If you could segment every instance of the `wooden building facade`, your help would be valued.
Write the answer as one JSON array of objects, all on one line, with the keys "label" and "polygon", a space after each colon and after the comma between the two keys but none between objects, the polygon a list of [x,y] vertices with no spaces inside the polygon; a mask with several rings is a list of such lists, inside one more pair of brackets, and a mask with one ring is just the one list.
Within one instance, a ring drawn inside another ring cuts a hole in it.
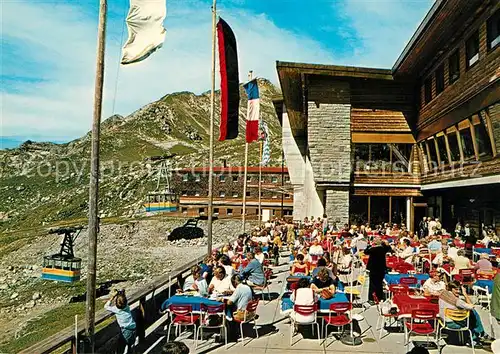
[{"label": "wooden building facade", "polygon": [[500,225],[500,3],[492,0],[437,0],[392,68],[383,69],[277,62],[277,69],[283,96],[274,101],[283,129],[283,146],[294,191],[294,215],[296,219],[326,213],[331,220],[337,222],[404,223],[412,230],[422,216],[440,217],[446,228],[454,228],[456,222],[469,222],[478,228],[482,225]]}]

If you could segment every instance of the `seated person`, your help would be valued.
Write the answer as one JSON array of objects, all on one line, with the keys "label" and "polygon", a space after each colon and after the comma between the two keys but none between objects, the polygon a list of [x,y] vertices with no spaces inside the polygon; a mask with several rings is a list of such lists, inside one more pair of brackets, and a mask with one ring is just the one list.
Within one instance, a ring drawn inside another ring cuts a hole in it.
[{"label": "seated person", "polygon": [[312,283],[311,288],[315,293],[321,295],[322,298],[328,299],[334,296],[336,289],[336,282],[330,277],[328,272],[326,268],[322,268],[318,273],[317,277],[314,278]]},{"label": "seated person", "polygon": [[493,267],[492,264],[489,259],[489,255],[486,253],[481,253],[480,256],[480,258],[476,264],[474,268],[478,271],[492,271]]},{"label": "seated person", "polygon": [[459,274],[460,269],[470,269],[471,267],[470,259],[466,257],[465,258],[465,253],[463,249],[461,249],[457,251],[457,256],[454,260],[454,267],[451,273],[452,274]]},{"label": "seated person", "polygon": [[211,294],[214,292],[217,294],[223,294],[225,295],[232,294],[235,290],[231,283],[231,278],[227,275],[223,266],[217,266],[214,271],[214,276],[208,288],[208,293]]},{"label": "seated person", "polygon": [[292,276],[294,274],[300,274],[309,275],[309,267],[307,263],[304,263],[304,258],[303,254],[299,253],[296,257],[295,261],[292,266],[291,272]]},{"label": "seated person", "polygon": [[198,265],[196,265],[191,268],[191,274],[186,279],[182,291],[198,291],[202,296],[206,296],[208,293],[208,286],[206,280],[202,276],[202,268]]},{"label": "seated person", "polygon": [[430,272],[430,278],[425,281],[423,285],[424,294],[427,296],[431,295],[432,296],[439,296],[442,291],[445,290],[446,286],[444,282],[441,280],[441,276],[439,272],[435,271],[431,271],[433,272]]},{"label": "seated person", "polygon": [[[231,279],[232,286],[236,289],[228,300],[227,298],[227,306],[234,306],[235,310],[236,310],[233,314],[233,318],[240,320],[243,320],[248,303],[253,299],[253,294],[252,290],[249,285],[244,284],[239,276],[235,274]],[[252,318],[248,316],[255,316],[255,314],[247,314],[247,319]],[[221,298],[216,299],[221,302],[225,301]]]},{"label": "seated person", "polygon": [[262,265],[265,259],[265,255],[262,251],[262,248],[259,246],[258,246],[254,248],[255,258],[256,259],[257,259]]},{"label": "seated person", "polygon": [[222,266],[225,270],[226,275],[230,277],[228,278],[232,277],[232,276],[235,271],[233,267],[232,266],[232,262],[230,258],[226,255],[221,255],[223,256],[219,258],[218,265]]},{"label": "seated person", "polygon": [[214,257],[211,255],[207,255],[204,259],[204,261],[200,264],[202,277],[207,281],[207,283],[211,281],[213,275]]},{"label": "seated person", "polygon": [[318,273],[321,269],[325,269],[328,271],[330,279],[331,278],[333,279],[331,280],[336,280],[336,278],[333,273],[332,270],[333,269],[328,268],[328,264],[325,258],[323,257],[322,257],[318,260],[317,265],[317,267],[312,271],[311,275],[312,277],[316,277]]},{"label": "seated person", "polygon": [[442,248],[441,252],[440,252],[436,255],[432,261],[432,264],[437,267],[441,267],[443,264],[450,263],[451,259],[448,255],[448,248]]},{"label": "seated person", "polygon": [[345,246],[342,250],[342,257],[338,265],[337,270],[339,274],[348,274],[350,271],[352,260],[353,260],[350,249],[346,247]]},{"label": "seated person", "polygon": [[312,256],[319,256],[323,255],[324,252],[322,247],[317,239],[314,239],[313,244],[310,248],[309,250],[309,254]]},{"label": "seated person", "polygon": [[246,255],[249,262],[247,266],[240,272],[240,274],[249,286],[260,286],[264,285],[265,279],[264,273],[262,265],[255,257],[254,252],[248,252]]},{"label": "seated person", "polygon": [[472,332],[475,347],[481,343],[481,339],[489,339],[489,337],[485,334],[483,326],[480,318],[468,296],[465,288],[461,287],[459,281],[453,281],[448,284],[447,290],[441,292],[439,299],[439,314],[442,320],[446,322],[446,326],[452,328],[459,328],[464,327],[467,321],[454,322],[448,318],[445,318],[445,309],[464,309],[470,311],[469,324],[469,328]]},{"label": "seated person", "polygon": [[[292,293],[290,297],[291,301],[296,305],[300,305],[307,306],[313,305],[318,301],[318,296],[310,286],[309,280],[305,278],[301,278],[297,283],[297,287]],[[314,313],[310,315],[303,315],[299,313],[293,311],[289,314],[291,318],[298,322],[310,322],[314,320]]]},{"label": "seated person", "polygon": [[429,251],[432,253],[436,253],[440,251],[442,247],[442,243],[438,240],[436,236],[432,236],[432,241],[429,242],[428,247]]},{"label": "seated person", "polygon": [[399,253],[399,257],[403,259],[406,263],[412,264],[413,259],[414,251],[413,247],[411,247],[411,241],[407,238],[406,237],[403,241],[404,249]]},{"label": "seated person", "polygon": [[300,252],[304,257],[304,262],[306,262],[310,263],[312,260],[312,259],[309,253],[308,254],[308,250],[307,247],[303,247]]}]

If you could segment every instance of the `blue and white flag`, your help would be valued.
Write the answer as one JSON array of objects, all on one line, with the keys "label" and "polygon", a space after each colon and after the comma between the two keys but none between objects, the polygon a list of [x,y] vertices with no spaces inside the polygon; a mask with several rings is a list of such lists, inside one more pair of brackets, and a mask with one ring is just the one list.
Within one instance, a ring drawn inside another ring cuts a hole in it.
[{"label": "blue and white flag", "polygon": [[270,161],[271,156],[270,155],[270,149],[269,132],[267,124],[263,121],[261,121],[261,139],[264,140],[262,153],[261,160],[261,165],[264,166],[268,165]]}]

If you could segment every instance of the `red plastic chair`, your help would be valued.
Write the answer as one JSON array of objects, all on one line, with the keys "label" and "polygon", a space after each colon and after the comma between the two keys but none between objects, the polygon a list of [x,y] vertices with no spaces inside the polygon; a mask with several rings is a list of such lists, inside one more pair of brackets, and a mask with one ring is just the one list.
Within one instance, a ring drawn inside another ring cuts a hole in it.
[{"label": "red plastic chair", "polygon": [[[351,320],[346,313],[352,309],[352,303],[348,302],[342,302],[340,303],[334,303],[330,304],[328,317],[325,317],[324,320],[326,324],[325,329],[325,343],[328,337],[328,326],[341,327],[351,323]],[[342,331],[336,332],[338,334],[343,334],[343,328]]]},{"label": "red plastic chair", "polygon": [[[215,329],[219,328],[221,332],[221,335],[224,334],[226,348],[227,346],[227,332],[226,321],[225,304],[215,305],[207,305],[201,304],[201,318],[200,325],[196,334],[196,341],[199,335],[201,340],[203,337],[203,329]],[[210,319],[214,317],[219,318],[220,320],[220,324],[210,325]]]},{"label": "red plastic chair", "polygon": [[[244,314],[244,318],[243,319],[233,318],[236,323],[237,321],[240,325],[240,329],[241,337],[243,342],[243,346],[246,345],[244,340],[243,333],[243,324],[249,323],[253,322],[256,334],[256,338],[258,338],[258,330],[257,332],[255,317],[259,301],[257,300],[253,300],[248,303]],[[246,343],[250,342],[250,340]]]},{"label": "red plastic chair", "polygon": [[[438,326],[437,325],[437,312],[433,310],[427,310],[422,309],[418,310],[413,310],[411,315],[410,322],[405,319],[405,346],[407,346],[407,352],[409,349],[409,342],[411,334],[414,333],[418,335],[425,335],[427,343],[429,342],[429,335],[433,334],[437,335]],[[437,343],[438,347],[439,352],[439,343]]]},{"label": "red plastic chair", "polygon": [[395,271],[402,274],[408,273],[410,271],[414,271],[415,269],[413,265],[406,263],[400,263],[395,267]]},{"label": "red plastic chair", "polygon": [[318,341],[321,345],[320,336],[320,329],[319,325],[317,321],[317,304],[311,305],[297,305],[295,304],[293,309],[294,313],[304,316],[309,316],[314,314],[314,318],[312,321],[306,322],[297,321],[297,320],[294,316],[290,316],[291,323],[290,340],[290,347],[292,346],[293,338],[297,325],[312,325],[313,336],[314,334],[314,326],[316,325],[318,333]]},{"label": "red plastic chair", "polygon": [[467,286],[472,286],[475,281],[474,276],[474,271],[471,269],[459,269],[459,274],[454,276],[454,278],[464,285]]},{"label": "red plastic chair", "polygon": [[263,285],[261,286],[254,286],[253,289],[255,291],[260,291],[261,293],[262,299],[264,302],[264,290],[266,290],[267,288],[268,302],[271,302],[271,299],[269,286],[269,282],[272,275],[272,270],[268,269],[269,270],[266,270],[264,274],[265,278],[265,281]]},{"label": "red plastic chair", "polygon": [[173,304],[169,306],[169,309],[171,316],[175,316],[169,325],[167,335],[167,339],[171,338],[170,337],[170,331],[172,325],[176,327],[176,332],[183,326],[194,326],[195,342],[196,346],[196,338],[197,328],[196,323],[200,317],[199,315],[194,315],[192,311],[192,305],[177,305]]},{"label": "red plastic chair", "polygon": [[389,291],[391,295],[391,299],[394,295],[403,294],[409,294],[409,289],[408,285],[402,284],[391,284],[393,285],[389,285]]}]

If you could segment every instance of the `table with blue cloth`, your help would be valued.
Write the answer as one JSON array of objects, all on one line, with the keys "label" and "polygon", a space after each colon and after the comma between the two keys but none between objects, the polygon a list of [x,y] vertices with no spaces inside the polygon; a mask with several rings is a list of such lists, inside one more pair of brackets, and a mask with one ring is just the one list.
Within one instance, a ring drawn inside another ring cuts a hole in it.
[{"label": "table with blue cloth", "polygon": [[474,248],[474,252],[477,253],[482,254],[480,253],[485,253],[489,255],[493,254],[492,253],[492,249],[488,248]]},{"label": "table with blue cloth", "polygon": [[192,305],[192,311],[200,311],[201,305],[203,304],[209,306],[216,306],[221,305],[221,302],[209,299],[204,297],[198,296],[175,295],[164,301],[161,307],[161,311],[167,310],[170,305]]},{"label": "table with blue cloth", "polygon": [[[291,275],[286,278],[286,290],[290,290],[290,285],[293,283],[297,282],[301,279],[303,278],[308,279],[310,283],[312,283],[313,277],[299,274],[294,274],[296,275]],[[344,289],[344,285],[339,280],[338,284],[337,289],[341,291],[345,290]]]},{"label": "table with blue cloth", "polygon": [[479,279],[475,281],[474,285],[488,290],[489,294],[492,294],[494,285],[494,281],[492,280],[483,279]]},{"label": "table with blue cloth", "polygon": [[417,286],[420,286],[421,281],[429,279],[429,274],[405,274],[403,273],[399,274],[386,274],[385,277],[385,281],[390,285],[400,284],[400,279],[404,277],[413,277],[417,278]]},{"label": "table with blue cloth", "polygon": [[[348,298],[347,298],[346,294],[337,292],[331,299],[327,299],[319,298],[318,303],[318,312],[329,312],[330,304],[334,303],[349,302]],[[282,296],[281,302],[281,312],[285,314],[291,312],[293,309],[293,303],[290,297],[292,293],[287,293]]]}]

